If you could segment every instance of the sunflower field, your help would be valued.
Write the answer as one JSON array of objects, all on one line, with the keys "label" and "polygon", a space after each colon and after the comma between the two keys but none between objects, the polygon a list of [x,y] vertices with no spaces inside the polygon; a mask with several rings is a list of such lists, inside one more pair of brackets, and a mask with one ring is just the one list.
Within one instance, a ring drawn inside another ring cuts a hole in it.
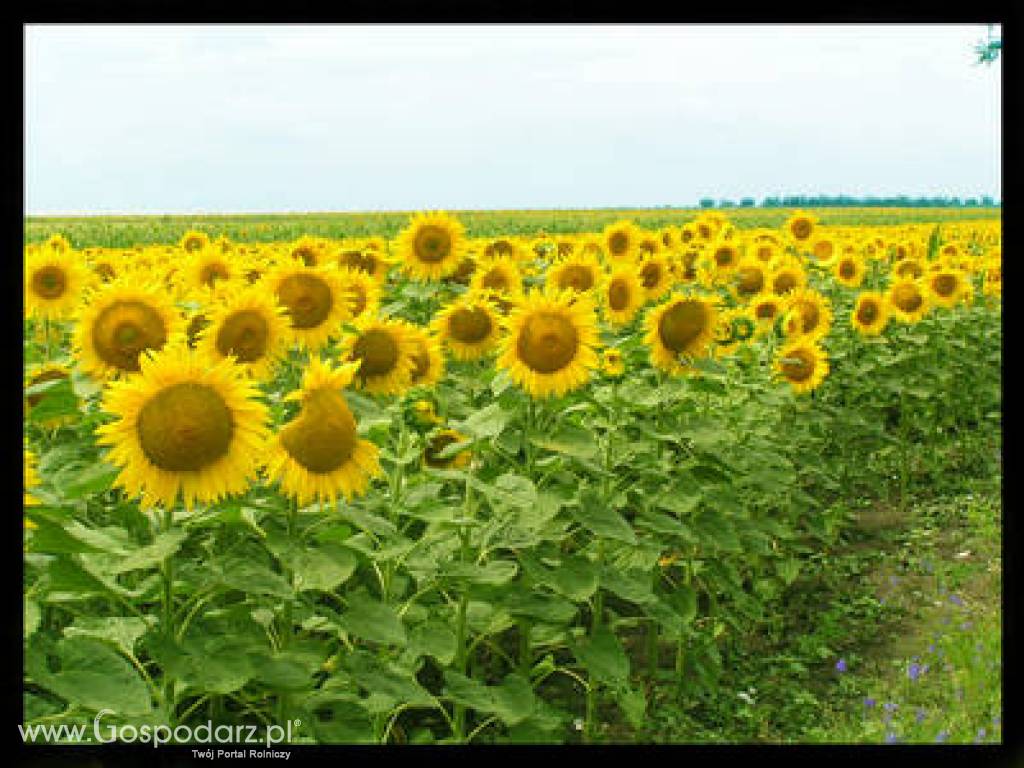
[{"label": "sunflower field", "polygon": [[291,743],[471,743],[609,741],[608,721],[636,730],[652,714],[655,687],[669,685],[681,701],[712,693],[736,638],[756,632],[848,526],[854,496],[907,505],[918,488],[953,483],[999,452],[1001,409],[1001,228],[999,218],[962,212],[836,210],[775,213],[710,211],[627,216],[568,211],[543,222],[523,212],[493,217],[432,212],[355,223],[344,235],[306,221],[131,227],[112,220],[54,234],[47,222],[26,223],[24,266],[24,723],[91,723],[98,712],[120,725],[293,724]]}]

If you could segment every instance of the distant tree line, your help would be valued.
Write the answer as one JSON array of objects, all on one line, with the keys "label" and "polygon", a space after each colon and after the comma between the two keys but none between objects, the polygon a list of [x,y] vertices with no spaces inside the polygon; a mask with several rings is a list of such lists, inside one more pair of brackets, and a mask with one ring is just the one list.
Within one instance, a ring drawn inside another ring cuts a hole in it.
[{"label": "distant tree line", "polygon": [[990,196],[973,197],[964,199],[957,197],[911,197],[906,195],[882,197],[873,196],[859,197],[847,195],[830,196],[824,195],[790,195],[792,196],[764,197],[759,203],[749,196],[739,200],[703,198],[699,201],[700,208],[770,208],[855,207],[993,207],[1001,205]]}]

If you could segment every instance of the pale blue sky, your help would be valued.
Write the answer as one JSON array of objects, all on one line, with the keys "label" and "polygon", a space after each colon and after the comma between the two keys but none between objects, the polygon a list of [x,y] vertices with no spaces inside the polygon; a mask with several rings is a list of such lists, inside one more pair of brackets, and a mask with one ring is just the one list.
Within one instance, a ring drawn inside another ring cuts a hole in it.
[{"label": "pale blue sky", "polygon": [[25,28],[25,201],[27,213],[230,212],[689,205],[700,199],[811,193],[1001,196],[1001,64],[974,67],[973,45],[987,34],[982,25],[860,26],[499,25],[491,26],[172,26],[32,25]]}]

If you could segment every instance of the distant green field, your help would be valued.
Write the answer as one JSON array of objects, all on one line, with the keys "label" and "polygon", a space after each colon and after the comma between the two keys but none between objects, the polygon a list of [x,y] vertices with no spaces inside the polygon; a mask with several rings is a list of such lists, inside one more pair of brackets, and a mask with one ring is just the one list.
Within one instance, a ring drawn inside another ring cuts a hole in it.
[{"label": "distant green field", "polygon": [[[234,240],[263,242],[292,240],[304,235],[331,238],[378,236],[394,237],[409,220],[411,212],[374,212],[368,213],[318,213],[46,217],[25,217],[23,241],[27,244],[39,242],[56,233],[64,234],[77,249],[91,246],[130,247],[138,244],[175,243],[189,229],[201,231],[213,237],[224,235]],[[701,209],[625,209],[490,211],[452,211],[464,223],[470,236],[509,234],[533,235],[542,231],[549,234],[597,231],[617,220],[627,217],[646,229],[683,224],[694,219]],[[874,225],[1000,218],[1001,208],[860,208],[811,209],[825,226]],[[733,208],[721,211],[740,228],[778,227],[790,213],[790,209]]]}]

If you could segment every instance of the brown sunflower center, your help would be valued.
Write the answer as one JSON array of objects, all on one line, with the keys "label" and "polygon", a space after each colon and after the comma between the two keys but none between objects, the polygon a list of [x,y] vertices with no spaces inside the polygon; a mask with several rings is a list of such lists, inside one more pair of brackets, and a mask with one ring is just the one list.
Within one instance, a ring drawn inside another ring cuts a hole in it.
[{"label": "brown sunflower center", "polygon": [[617,256],[623,254],[627,251],[629,243],[628,235],[621,232],[615,232],[610,237],[608,241],[608,246],[611,254]]},{"label": "brown sunflower center", "polygon": [[209,325],[209,321],[204,314],[198,313],[191,318],[186,330],[187,340],[189,347],[194,348],[198,342],[199,334]]},{"label": "brown sunflower center", "polygon": [[202,247],[203,243],[203,239],[194,237],[186,240],[184,244],[184,251],[190,252],[198,250]]},{"label": "brown sunflower center", "polygon": [[893,293],[893,303],[900,309],[905,312],[913,312],[920,308],[923,302],[923,297],[917,287],[913,285],[904,284],[896,287]]},{"label": "brown sunflower center", "polygon": [[946,273],[941,273],[934,278],[932,282],[932,288],[938,295],[944,298],[952,296],[956,291],[958,284],[957,278],[954,275]]},{"label": "brown sunflower center", "polygon": [[502,240],[497,240],[489,246],[487,255],[512,256],[514,252],[514,248],[508,241]]},{"label": "brown sunflower center", "polygon": [[399,357],[399,348],[397,342],[391,333],[383,329],[371,329],[362,334],[356,342],[353,349],[353,356],[361,361],[359,375],[363,378],[386,375],[396,368]]},{"label": "brown sunflower center", "polygon": [[479,343],[488,337],[492,332],[493,324],[489,314],[484,309],[478,307],[470,309],[460,309],[453,313],[449,319],[449,330],[452,337],[460,342],[471,344]]},{"label": "brown sunflower center", "polygon": [[869,326],[873,324],[878,318],[880,313],[878,305],[873,301],[864,301],[857,307],[857,319],[861,324]]},{"label": "brown sunflower center", "polygon": [[281,444],[290,456],[307,470],[319,474],[326,474],[339,468],[353,455],[357,442],[357,429],[355,419],[340,392],[329,390],[319,390],[306,397],[299,415],[280,430]]},{"label": "brown sunflower center", "polygon": [[152,307],[142,301],[124,301],[114,303],[100,312],[95,321],[92,330],[93,345],[99,357],[108,364],[125,371],[140,371],[139,356],[144,349],[161,349],[166,341],[166,328],[160,314]]},{"label": "brown sunflower center", "polygon": [[820,312],[816,303],[812,301],[801,301],[798,305],[802,322],[802,331],[805,333],[810,333],[817,327],[821,319]]},{"label": "brown sunflower center", "polygon": [[716,250],[714,254],[714,259],[716,264],[719,268],[728,267],[734,263],[736,255],[734,251],[730,248],[724,247]]},{"label": "brown sunflower center", "polygon": [[663,344],[670,350],[676,353],[683,352],[695,341],[708,326],[709,318],[707,309],[701,301],[695,300],[684,300],[675,304],[663,314],[658,327],[659,336]]},{"label": "brown sunflower center", "polygon": [[441,262],[449,255],[452,246],[450,234],[443,228],[433,225],[427,225],[420,228],[415,237],[414,244],[415,255],[421,261],[429,263]]},{"label": "brown sunflower center", "polygon": [[762,245],[756,250],[756,257],[762,261],[769,262],[773,259],[773,250],[771,246]]},{"label": "brown sunflower center", "polygon": [[97,262],[93,268],[95,273],[100,277],[103,282],[107,282],[116,277],[116,273],[113,267],[109,263],[103,262]]},{"label": "brown sunflower center", "polygon": [[296,274],[287,277],[278,285],[277,294],[278,298],[288,311],[294,328],[305,329],[315,328],[322,324],[329,314],[333,305],[333,297],[329,285],[318,277],[308,274]]},{"label": "brown sunflower center", "polygon": [[200,281],[207,286],[213,288],[217,280],[225,280],[229,278],[230,274],[228,268],[223,263],[217,262],[213,262],[204,266],[200,272]]},{"label": "brown sunflower center", "polygon": [[559,271],[557,280],[557,284],[560,289],[572,289],[581,292],[588,290],[593,287],[594,281],[594,276],[591,270],[581,265],[570,265]]},{"label": "brown sunflower center", "polygon": [[346,288],[346,292],[349,298],[349,303],[353,317],[358,317],[366,308],[368,302],[368,298],[365,287],[357,283],[353,283]]},{"label": "brown sunflower center", "polygon": [[608,290],[608,303],[610,308],[615,311],[623,311],[628,307],[630,298],[630,291],[628,286],[625,281],[621,279],[617,279],[612,282]]},{"label": "brown sunflower center", "polygon": [[778,307],[772,302],[764,302],[759,304],[755,308],[755,316],[760,319],[773,319],[777,313]]},{"label": "brown sunflower center", "polygon": [[789,352],[783,360],[781,365],[783,374],[789,381],[796,382],[802,382],[810,378],[814,371],[814,358],[808,351],[800,349]]},{"label": "brown sunflower center", "polygon": [[793,289],[797,286],[797,278],[795,274],[789,271],[785,271],[775,276],[772,284],[774,293],[781,295]]},{"label": "brown sunflower center", "polygon": [[172,472],[200,470],[227,454],[234,432],[234,423],[231,411],[220,394],[208,385],[187,381],[172,385],[162,390],[148,400],[139,412],[136,427],[141,449],[149,461],[161,469]]},{"label": "brown sunflower center", "polygon": [[644,288],[649,290],[657,287],[660,283],[664,274],[661,265],[657,262],[648,262],[641,268],[640,275]]},{"label": "brown sunflower center", "polygon": [[62,268],[55,266],[47,266],[35,271],[32,281],[33,290],[37,295],[45,299],[55,299],[61,297],[65,292],[67,281],[67,276]]},{"label": "brown sunflower center", "polygon": [[737,289],[739,293],[746,295],[752,295],[761,291],[764,284],[764,275],[761,269],[753,267],[744,267],[739,270],[737,285]]},{"label": "brown sunflower center", "polygon": [[527,318],[518,336],[517,343],[517,355],[530,369],[544,374],[556,372],[566,367],[576,356],[579,345],[579,336],[576,327],[568,317],[554,312],[538,312]]},{"label": "brown sunflower center", "polygon": [[820,241],[813,247],[813,252],[816,257],[821,260],[827,260],[831,258],[834,250],[832,242],[826,241]]},{"label": "brown sunflower center", "polygon": [[373,276],[377,263],[376,258],[372,255],[358,250],[344,251],[339,258],[340,264],[365,272]]},{"label": "brown sunflower center", "polygon": [[852,260],[845,260],[840,264],[839,273],[842,278],[848,280],[853,279],[856,273],[856,266]]},{"label": "brown sunflower center", "polygon": [[482,286],[489,289],[504,291],[510,288],[508,277],[502,269],[498,268],[492,268],[484,276],[482,280]]},{"label": "brown sunflower center", "polygon": [[261,359],[266,353],[269,337],[269,326],[264,316],[256,310],[240,310],[228,316],[221,326],[216,339],[217,350],[224,356],[233,355],[242,363],[249,363]]},{"label": "brown sunflower center", "polygon": [[305,266],[311,267],[315,267],[318,262],[317,253],[310,247],[304,246],[297,249],[292,252],[292,257],[297,260],[301,260]]},{"label": "brown sunflower center", "polygon": [[810,236],[812,229],[812,225],[809,220],[801,218],[794,221],[791,226],[791,232],[794,237],[799,240],[803,240]]},{"label": "brown sunflower center", "polygon": [[412,358],[413,362],[412,381],[414,383],[422,379],[429,373],[430,367],[430,359],[427,347],[422,341],[417,340],[416,345],[416,351]]}]

